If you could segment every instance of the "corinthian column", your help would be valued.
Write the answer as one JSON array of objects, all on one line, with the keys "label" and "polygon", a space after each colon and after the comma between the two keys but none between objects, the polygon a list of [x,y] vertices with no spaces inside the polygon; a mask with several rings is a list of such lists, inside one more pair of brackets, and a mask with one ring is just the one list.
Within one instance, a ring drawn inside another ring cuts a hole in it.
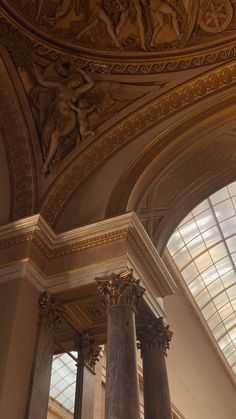
[{"label": "corinthian column", "polygon": [[169,326],[165,325],[162,318],[159,318],[145,324],[138,328],[138,339],[140,343],[141,353],[143,361],[144,396],[144,405],[145,419],[172,419],[172,413],[167,374],[166,363],[165,357],[173,333],[169,330]]},{"label": "corinthian column", "polygon": [[137,305],[146,290],[140,286],[139,281],[134,279],[131,271],[126,272],[118,275],[112,275],[109,277],[97,279],[98,289],[102,294],[107,305],[107,350],[106,383],[105,414],[105,419],[140,419],[140,412],[139,391],[136,352],[136,341],[135,318]]}]

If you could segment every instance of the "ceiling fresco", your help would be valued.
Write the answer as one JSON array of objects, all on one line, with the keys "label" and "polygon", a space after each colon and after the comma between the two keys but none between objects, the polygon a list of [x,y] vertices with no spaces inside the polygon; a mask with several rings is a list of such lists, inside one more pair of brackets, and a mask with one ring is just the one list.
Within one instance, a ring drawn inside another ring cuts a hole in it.
[{"label": "ceiling fresco", "polygon": [[75,47],[79,47],[86,50],[110,51],[118,55],[124,52],[136,52],[149,51],[153,52],[174,51],[178,49],[189,48],[196,45],[203,45],[207,42],[216,42],[222,38],[222,32],[226,38],[234,34],[236,28],[235,1],[231,0],[48,0],[10,0],[4,2],[22,18],[39,31],[45,37],[57,39]]}]

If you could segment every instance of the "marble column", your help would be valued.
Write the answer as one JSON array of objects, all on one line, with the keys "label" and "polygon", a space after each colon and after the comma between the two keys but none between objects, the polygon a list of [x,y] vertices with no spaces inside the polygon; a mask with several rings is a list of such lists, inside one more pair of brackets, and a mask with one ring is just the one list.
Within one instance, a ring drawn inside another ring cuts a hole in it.
[{"label": "marble column", "polygon": [[144,398],[144,405],[145,419],[172,419],[172,413],[168,381],[165,356],[173,333],[169,330],[169,326],[165,326],[163,319],[159,318],[144,324],[137,329],[137,333],[143,361]]},{"label": "marble column", "polygon": [[26,414],[27,419],[47,419],[48,405],[52,364],[54,352],[54,334],[55,330],[61,321],[61,314],[60,306],[55,298],[47,293],[43,293],[39,301],[39,322],[38,333],[35,357],[31,380],[31,391],[29,399],[27,415]]},{"label": "marble column", "polygon": [[140,419],[140,412],[139,391],[136,352],[136,340],[135,317],[137,305],[146,290],[140,286],[139,280],[135,280],[131,270],[118,275],[114,274],[109,277],[101,278],[97,278],[98,289],[102,294],[107,305],[107,354],[106,377],[105,414],[105,419]]}]

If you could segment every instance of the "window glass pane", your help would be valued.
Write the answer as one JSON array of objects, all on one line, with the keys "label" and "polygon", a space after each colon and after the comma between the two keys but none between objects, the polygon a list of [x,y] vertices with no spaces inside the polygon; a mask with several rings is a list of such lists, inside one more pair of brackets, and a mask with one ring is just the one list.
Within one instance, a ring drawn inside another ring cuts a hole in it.
[{"label": "window glass pane", "polygon": [[210,196],[210,200],[213,205],[218,203],[224,200],[229,198],[229,193],[227,188],[225,187],[214,194]]},{"label": "window glass pane", "polygon": [[[236,373],[236,181],[215,193],[192,210],[179,226],[179,231],[173,234],[171,252],[179,252],[174,257],[176,264],[182,273],[182,277],[193,296],[201,312],[225,357],[229,359],[232,370]],[[181,247],[185,241],[185,249]]]},{"label": "window glass pane", "polygon": [[200,272],[202,272],[212,265],[213,264],[209,252],[205,252],[204,254],[195,259],[195,262],[197,267]]},{"label": "window glass pane", "polygon": [[186,243],[191,240],[198,235],[199,235],[199,231],[196,222],[193,220],[190,221],[179,228],[179,230],[183,238]]},{"label": "window glass pane", "polygon": [[235,283],[236,283],[236,272],[233,270],[230,271],[226,273],[227,274],[221,276],[221,279],[225,288],[226,288]]},{"label": "window glass pane", "polygon": [[211,299],[209,294],[207,290],[206,289],[201,292],[201,293],[196,296],[196,301],[200,308],[204,308],[202,307],[205,306],[210,300]]},{"label": "window glass pane", "polygon": [[216,308],[214,304],[212,303],[214,302],[210,302],[202,311],[203,314],[207,321],[210,317],[212,317],[215,312],[216,312]]},{"label": "window glass pane", "polygon": [[174,257],[175,262],[179,268],[180,270],[192,260],[187,248],[185,247],[179,251]]},{"label": "window glass pane", "polygon": [[195,208],[192,212],[193,215],[196,216],[203,212],[204,211],[208,209],[209,209],[209,204],[207,200],[204,201],[196,207]]},{"label": "window glass pane", "polygon": [[236,196],[236,182],[231,183],[229,186],[228,184],[228,189],[231,196]]},{"label": "window glass pane", "polygon": [[218,324],[221,323],[221,319],[218,313],[214,314],[208,321],[208,324],[211,330],[215,329]]},{"label": "window glass pane", "polygon": [[234,329],[228,332],[232,340],[236,340],[236,327],[234,327]]},{"label": "window glass pane", "polygon": [[195,218],[196,220],[196,222],[200,231],[203,232],[209,229],[215,225],[216,223],[216,222],[212,214],[212,211],[209,209],[201,214]]},{"label": "window glass pane", "polygon": [[218,338],[223,338],[223,337],[226,333],[225,327],[224,327],[223,323],[220,323],[213,331],[213,333],[215,337],[216,340],[220,339]]},{"label": "window glass pane", "polygon": [[219,313],[222,319],[223,320],[227,318],[227,317],[233,313],[233,308],[230,302],[228,303],[223,307],[219,310]]},{"label": "window glass pane", "polygon": [[[54,356],[53,360],[52,369],[50,389],[50,397],[56,401],[72,413],[74,412],[75,388],[77,369],[76,363],[67,353],[60,355]],[[73,357],[77,357],[77,352],[72,352]]]},{"label": "window glass pane", "polygon": [[234,350],[235,352],[235,347],[233,343],[232,343],[230,338],[229,338],[231,343],[223,349],[224,354],[227,359],[230,355],[231,355]]},{"label": "window glass pane", "polygon": [[216,263],[215,265],[218,272],[220,276],[223,275],[229,271],[232,270],[232,264],[230,259],[228,258],[230,257],[227,257],[222,260]]},{"label": "window glass pane", "polygon": [[205,284],[204,283],[200,277],[198,277],[189,284],[189,288],[193,296],[195,296],[205,288]]},{"label": "window glass pane", "polygon": [[199,273],[194,263],[192,261],[186,268],[181,271],[182,275],[187,284],[191,282],[195,277],[199,275]]},{"label": "window glass pane", "polygon": [[174,254],[184,246],[184,242],[179,232],[177,231],[175,231],[172,236],[170,240],[169,239],[168,248],[169,250],[172,255]]},{"label": "window glass pane", "polygon": [[187,246],[192,257],[193,258],[194,258],[199,255],[206,250],[206,246],[201,236],[202,235],[200,235],[196,237],[191,241],[189,242]]},{"label": "window glass pane", "polygon": [[229,336],[227,335],[223,337],[218,343],[222,351],[223,349],[224,351],[224,347],[225,349],[231,342],[231,340]]},{"label": "window glass pane", "polygon": [[202,233],[202,236],[205,242],[206,246],[210,247],[211,246],[222,240],[222,237],[220,233],[219,228],[218,226],[215,226],[211,228]]},{"label": "window glass pane", "polygon": [[236,233],[236,216],[233,217],[227,220],[220,223],[220,226],[224,235],[225,238],[232,235]]},{"label": "window glass pane", "polygon": [[215,304],[217,309],[219,309],[225,304],[229,301],[228,297],[226,292],[223,292],[215,298],[214,301]]},{"label": "window glass pane", "polygon": [[224,289],[224,288],[220,279],[217,279],[208,286],[208,289],[211,296],[213,298],[218,294],[222,292]]},{"label": "window glass pane", "polygon": [[207,269],[203,272],[202,271],[201,275],[206,285],[208,285],[212,282],[219,277],[219,275],[214,265],[211,266],[211,267]]},{"label": "window glass pane", "polygon": [[236,235],[232,237],[230,237],[230,238],[226,240],[226,242],[230,251],[231,252],[235,252],[236,250]]},{"label": "window glass pane", "polygon": [[227,255],[227,251],[224,243],[221,243],[217,245],[210,249],[209,248],[209,252],[211,256],[214,263],[220,260],[225,256]]},{"label": "window glass pane", "polygon": [[220,221],[222,221],[235,215],[235,211],[233,206],[232,203],[231,199],[229,199],[217,205],[214,208],[217,218]]}]

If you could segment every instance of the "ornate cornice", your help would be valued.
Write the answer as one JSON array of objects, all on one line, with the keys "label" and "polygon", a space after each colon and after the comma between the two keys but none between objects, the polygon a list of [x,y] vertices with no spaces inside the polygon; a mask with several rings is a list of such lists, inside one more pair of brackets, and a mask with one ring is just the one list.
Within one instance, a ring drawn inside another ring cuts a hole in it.
[{"label": "ornate cornice", "polygon": [[108,308],[109,307],[119,305],[124,305],[132,307],[135,311],[142,297],[145,292],[145,288],[140,285],[140,280],[136,280],[133,276],[132,270],[127,271],[119,274],[113,274],[110,276],[102,278],[96,278],[96,280],[99,292],[101,293]]},{"label": "ornate cornice", "polygon": [[52,185],[42,204],[41,213],[50,225],[54,224],[58,216],[69,198],[88,175],[90,174],[106,160],[123,148],[124,146],[138,138],[146,132],[177,113],[200,101],[209,97],[213,94],[235,85],[236,81],[236,63],[230,63],[199,76],[192,80],[187,82],[164,94],[121,121],[111,129],[98,138],[94,143],[81,153],[59,177],[56,182]]},{"label": "ornate cornice", "polygon": [[167,355],[167,349],[169,349],[170,343],[173,333],[169,330],[169,326],[164,324],[163,318],[160,318],[150,321],[145,324],[138,326],[137,331],[138,342],[139,340],[138,346],[141,350],[142,357],[145,352],[149,350],[156,349],[160,350],[164,355]]}]

